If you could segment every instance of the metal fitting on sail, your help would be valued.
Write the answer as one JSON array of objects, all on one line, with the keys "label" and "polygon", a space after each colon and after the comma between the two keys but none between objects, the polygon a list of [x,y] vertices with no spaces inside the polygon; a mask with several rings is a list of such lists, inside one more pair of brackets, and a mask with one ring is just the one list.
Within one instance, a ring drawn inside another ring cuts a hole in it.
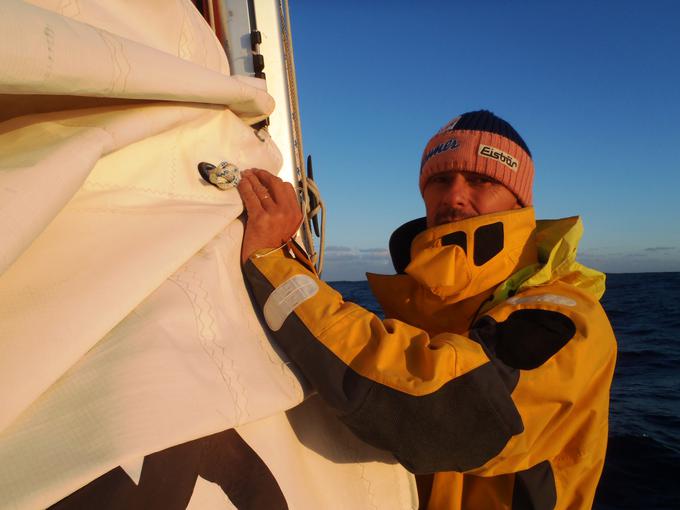
[{"label": "metal fitting on sail", "polygon": [[213,164],[205,162],[198,163],[198,171],[203,179],[213,185],[222,190],[226,190],[238,186],[241,179],[241,171],[233,164],[229,163],[226,161],[222,161],[217,166]]}]

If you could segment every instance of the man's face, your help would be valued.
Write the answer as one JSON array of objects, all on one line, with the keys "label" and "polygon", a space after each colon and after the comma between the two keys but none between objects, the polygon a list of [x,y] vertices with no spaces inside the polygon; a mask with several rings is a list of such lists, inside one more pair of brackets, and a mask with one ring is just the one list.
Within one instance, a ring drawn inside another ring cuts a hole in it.
[{"label": "man's face", "polygon": [[484,214],[521,208],[514,194],[503,185],[489,177],[475,173],[459,171],[451,171],[436,174],[430,177],[425,186],[423,196],[426,208],[427,226],[431,227]]}]

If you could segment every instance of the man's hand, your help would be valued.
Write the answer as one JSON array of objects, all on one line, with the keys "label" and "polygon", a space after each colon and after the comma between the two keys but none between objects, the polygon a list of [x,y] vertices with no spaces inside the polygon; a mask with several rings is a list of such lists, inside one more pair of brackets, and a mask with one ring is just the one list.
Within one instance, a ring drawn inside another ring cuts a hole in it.
[{"label": "man's hand", "polygon": [[247,215],[241,258],[243,265],[252,254],[258,250],[267,248],[274,249],[283,245],[295,234],[302,221],[302,212],[293,186],[264,170],[256,169],[250,169],[242,172],[242,179],[238,187]]}]

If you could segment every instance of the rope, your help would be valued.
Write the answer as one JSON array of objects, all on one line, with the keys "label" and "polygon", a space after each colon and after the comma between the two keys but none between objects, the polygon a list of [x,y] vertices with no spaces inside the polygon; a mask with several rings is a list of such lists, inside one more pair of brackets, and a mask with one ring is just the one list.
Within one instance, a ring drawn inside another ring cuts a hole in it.
[{"label": "rope", "polygon": [[[306,242],[310,243],[313,251],[313,242],[312,231],[310,227],[311,218],[319,215],[321,220],[319,231],[319,247],[318,252],[314,253],[310,260],[315,264],[318,275],[322,274],[324,264],[325,242],[325,222],[326,220],[325,205],[321,197],[319,189],[315,182],[305,176],[308,192],[312,194],[316,199],[317,204],[315,208],[307,212],[305,220],[305,228],[303,229],[307,238]],[[305,206],[309,207],[308,201],[305,201]]]},{"label": "rope", "polygon": [[[304,154],[302,143],[302,138],[298,103],[297,85],[292,44],[292,38],[289,21],[290,17],[288,0],[280,0],[279,4],[281,13],[284,60],[288,82],[288,89],[293,131],[296,172],[300,184],[301,194],[300,199],[304,220],[300,234],[311,261],[315,265],[318,275],[322,273],[323,269],[325,240],[325,205],[322,199],[317,184],[309,178],[303,168]],[[321,215],[321,227],[319,231],[319,251],[315,250],[314,240],[311,225],[311,219],[317,215]],[[311,210],[310,192],[316,200],[316,206]]]},{"label": "rope", "polygon": [[[209,0],[207,1],[208,13],[208,21],[213,31],[213,32],[217,32],[216,27],[215,18],[215,14],[214,9],[213,0]],[[204,7],[206,2],[203,3]]]}]

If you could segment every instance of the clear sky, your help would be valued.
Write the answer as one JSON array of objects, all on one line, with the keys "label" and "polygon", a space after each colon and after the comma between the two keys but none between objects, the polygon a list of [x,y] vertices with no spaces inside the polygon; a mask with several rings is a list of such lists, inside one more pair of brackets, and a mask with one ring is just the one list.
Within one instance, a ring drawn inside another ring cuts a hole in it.
[{"label": "clear sky", "polygon": [[346,0],[342,1],[290,0],[295,56],[305,152],[313,154],[315,174],[328,209],[325,280],[360,280],[366,271],[394,273],[386,250],[390,233],[402,223],[425,214],[416,181],[423,147],[432,134],[458,113],[486,108],[510,122],[527,142],[535,161],[534,205],[539,219],[581,215],[586,226],[578,260],[607,272],[680,271],[680,2],[674,0],[561,2]]}]

